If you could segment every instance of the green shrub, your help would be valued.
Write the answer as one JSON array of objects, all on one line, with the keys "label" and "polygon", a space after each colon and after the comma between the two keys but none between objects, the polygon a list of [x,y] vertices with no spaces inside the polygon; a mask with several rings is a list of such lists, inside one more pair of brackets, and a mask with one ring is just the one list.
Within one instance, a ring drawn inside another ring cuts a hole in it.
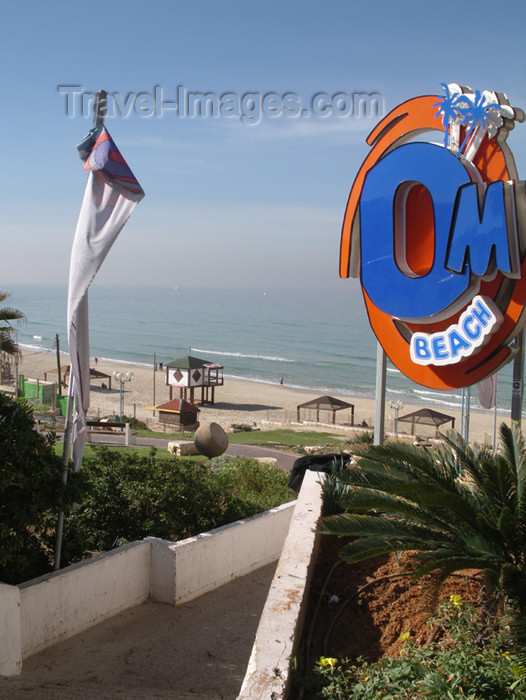
[{"label": "green shrub", "polygon": [[258,513],[293,499],[296,495],[287,488],[288,475],[280,469],[242,458],[221,458],[202,464],[178,458],[170,460],[156,458],[156,452],[153,448],[148,456],[117,452],[104,448],[97,448],[95,457],[85,460],[82,467],[87,483],[86,493],[79,511],[68,515],[65,527],[64,546],[64,560],[70,562],[85,557],[87,552],[106,551],[125,542],[150,536],[171,540],[179,540]]},{"label": "green shrub", "polygon": [[508,638],[504,630],[494,623],[482,623],[475,607],[470,604],[463,605],[456,595],[441,607],[438,616],[429,623],[438,626],[442,633],[427,647],[414,646],[409,637],[399,657],[393,658],[387,657],[376,663],[339,663],[337,659],[322,657],[318,662],[315,670],[317,696],[334,700],[357,698],[361,700],[428,697],[440,700],[446,698],[450,700],[495,700],[526,697],[526,689],[524,685],[524,670],[510,651]]},{"label": "green shrub", "polygon": [[135,417],[123,416],[123,422],[129,423],[132,430],[148,430],[148,426],[147,423]]},{"label": "green shrub", "polygon": [[54,542],[54,524],[59,508],[66,505],[66,495],[71,499],[76,479],[71,479],[66,492],[62,485],[63,464],[61,458],[56,456],[53,447],[54,441],[51,436],[44,437],[34,430],[33,410],[29,404],[22,399],[14,400],[0,393],[0,580],[6,583],[15,584],[49,571],[52,565]]},{"label": "green shrub", "polygon": [[350,436],[346,442],[350,445],[364,444],[373,444],[374,434],[372,430],[364,430],[356,432]]},{"label": "green shrub", "polygon": [[345,499],[349,487],[342,479],[350,461],[349,455],[345,454],[341,454],[339,458],[335,458],[332,472],[326,474],[322,483],[323,501],[323,516],[335,515],[344,511],[340,503]]},{"label": "green shrub", "polygon": [[342,549],[341,556],[348,561],[356,562],[385,553],[409,551],[416,565],[415,578],[437,570],[444,581],[452,573],[472,568],[482,570],[494,593],[504,600],[507,611],[513,614],[512,627],[517,641],[522,648],[526,665],[526,443],[520,431],[502,424],[500,428],[500,449],[496,454],[489,447],[469,446],[458,434],[450,432],[443,446],[431,451],[396,442],[380,446],[369,446],[360,453],[357,467],[351,466],[339,477],[349,487],[341,503],[346,512],[323,519],[322,532],[357,538]]}]

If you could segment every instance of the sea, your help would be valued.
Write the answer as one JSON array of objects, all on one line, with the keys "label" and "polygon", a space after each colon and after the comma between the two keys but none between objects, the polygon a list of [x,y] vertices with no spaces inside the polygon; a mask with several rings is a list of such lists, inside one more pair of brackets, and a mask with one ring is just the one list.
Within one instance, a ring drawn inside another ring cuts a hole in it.
[{"label": "sea", "polygon": [[[90,336],[90,356],[116,363],[132,363],[150,368],[154,361],[165,363],[189,354],[224,366],[224,376],[260,383],[279,384],[326,394],[375,397],[377,342],[369,326],[359,285],[353,280],[342,280],[342,284],[332,289],[216,288],[181,286],[149,287],[92,285],[89,292]],[[18,341],[25,353],[41,351],[55,352],[57,335],[61,351],[67,352],[66,314],[67,288],[61,285],[11,285],[5,290],[11,295],[5,303],[24,312],[26,320],[17,325]],[[427,406],[437,409],[461,408],[462,391],[435,391],[419,385],[408,379],[388,361],[385,399]],[[498,373],[498,410],[503,413],[511,411],[512,370],[509,364]],[[476,387],[470,390],[471,409],[480,409]]]}]

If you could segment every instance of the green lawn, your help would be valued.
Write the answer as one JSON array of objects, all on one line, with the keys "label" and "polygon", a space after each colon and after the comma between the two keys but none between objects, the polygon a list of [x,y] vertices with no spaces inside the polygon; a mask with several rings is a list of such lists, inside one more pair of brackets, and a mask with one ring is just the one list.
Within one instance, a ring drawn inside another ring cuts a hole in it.
[{"label": "green lawn", "polygon": [[[324,444],[340,445],[345,440],[346,436],[324,432],[308,431],[296,431],[288,429],[262,430],[251,431],[244,431],[233,433],[228,433],[229,442],[235,444],[245,444],[267,446],[283,446],[287,447],[296,446],[306,446]],[[187,432],[165,433],[140,429],[135,431],[138,436],[163,438],[176,441],[188,440],[193,441],[194,433]]]},{"label": "green lawn", "polygon": [[329,444],[340,445],[346,439],[345,436],[323,432],[309,431],[298,431],[283,429],[275,429],[277,430],[259,431],[248,431],[228,434],[229,441],[236,444],[246,444],[266,446],[307,446],[325,444]]}]

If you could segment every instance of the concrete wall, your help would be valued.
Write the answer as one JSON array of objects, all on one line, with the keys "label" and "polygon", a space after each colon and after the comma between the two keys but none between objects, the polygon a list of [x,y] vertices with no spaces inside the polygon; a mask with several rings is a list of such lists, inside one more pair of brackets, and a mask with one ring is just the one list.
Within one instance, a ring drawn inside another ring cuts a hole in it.
[{"label": "concrete wall", "polygon": [[15,675],[21,672],[22,659],[64,639],[79,633],[93,625],[143,601],[150,597],[163,603],[176,604],[185,602],[279,558],[295,504],[289,503],[249,519],[174,544],[155,538],[129,544],[104,554],[17,586],[0,585],[0,675]]},{"label": "concrete wall", "polygon": [[322,476],[319,472],[306,471],[292,519],[260,621],[246,674],[237,700],[285,700],[289,694],[291,665],[301,636],[312,574],[314,569],[319,538],[317,531],[322,512],[323,498],[321,483]]},{"label": "concrete wall", "polygon": [[176,579],[175,604],[181,604],[229,582],[233,579],[278,559],[287,533],[294,507],[293,503],[286,504],[246,520],[236,522],[173,545],[176,561]]},{"label": "concrete wall", "polygon": [[145,542],[134,542],[104,554],[68,567],[58,572],[46,575],[20,585],[20,614],[23,658],[39,651],[60,640],[81,632],[98,622],[146,600],[150,594],[150,545]]},{"label": "concrete wall", "polygon": [[0,584],[0,675],[16,675],[20,673],[22,668],[22,651],[20,617],[20,596],[18,587]]}]

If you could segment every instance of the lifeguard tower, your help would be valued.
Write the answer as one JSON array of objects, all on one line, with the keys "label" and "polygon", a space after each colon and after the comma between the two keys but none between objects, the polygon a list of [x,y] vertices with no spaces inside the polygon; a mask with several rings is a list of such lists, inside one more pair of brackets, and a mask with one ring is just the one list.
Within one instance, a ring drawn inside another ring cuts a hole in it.
[{"label": "lifeguard tower", "polygon": [[194,405],[200,404],[204,405],[209,404],[213,405],[215,400],[215,386],[223,386],[223,366],[218,364],[190,356],[185,357],[174,360],[166,365],[166,384],[169,388],[169,396],[172,401],[174,388],[179,388],[179,398]]}]

